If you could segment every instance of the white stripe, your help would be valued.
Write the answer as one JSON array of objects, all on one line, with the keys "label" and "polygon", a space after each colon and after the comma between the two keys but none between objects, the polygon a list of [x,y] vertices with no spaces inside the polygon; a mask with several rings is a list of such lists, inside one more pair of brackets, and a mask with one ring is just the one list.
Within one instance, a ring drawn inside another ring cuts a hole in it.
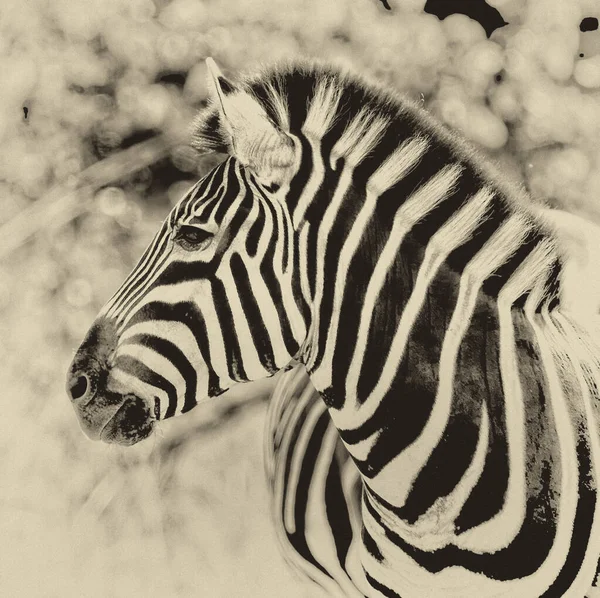
[{"label": "white stripe", "polygon": [[208,342],[208,350],[209,354],[208,359],[219,380],[220,386],[225,389],[229,388],[237,383],[229,377],[228,361],[225,350],[225,343],[223,337],[223,331],[217,315],[212,296],[209,293],[198,299],[205,325]]},{"label": "white stripe", "polygon": [[250,380],[255,380],[266,377],[270,374],[261,364],[247,318],[241,304],[239,293],[235,280],[228,265],[223,262],[215,274],[219,277],[223,284],[228,306],[232,314],[232,320],[241,355],[242,364],[246,374]]},{"label": "white stripe", "polygon": [[266,83],[263,88],[267,93],[267,101],[274,111],[276,115],[276,124],[285,132],[289,132],[290,127],[289,118],[289,107],[287,102],[287,98],[282,97],[275,89],[271,83]]},{"label": "white stripe", "polygon": [[330,524],[325,497],[328,471],[331,463],[335,458],[334,451],[339,438],[335,428],[331,425],[326,431],[312,477],[306,508],[306,519],[305,523],[307,544],[311,552],[315,558],[335,580],[339,584],[344,596],[353,597],[361,596],[350,581],[345,571],[338,561],[335,542]]},{"label": "white stripe", "polygon": [[[287,315],[294,337],[299,342],[306,338],[307,332],[306,324],[300,308],[294,296],[293,286],[295,277],[301,274],[295,271],[291,266],[287,271],[281,273],[281,285],[285,290],[282,294],[283,304],[284,310]],[[295,260],[295,254],[297,250],[294,243],[294,236],[295,232],[289,229],[288,240],[289,244],[288,251],[288,257],[290,264],[294,264]],[[285,221],[282,226],[287,226],[292,223]]]},{"label": "white stripe", "polygon": [[[449,194],[460,174],[462,168],[458,165],[450,165],[445,167],[410,197],[396,214],[390,235],[376,266],[376,273],[379,277],[382,270],[387,270],[387,265],[395,259],[403,239],[414,223],[441,202]],[[413,304],[407,306],[403,313],[381,375],[370,397],[360,409],[361,419],[365,419],[372,415],[385,394],[389,389],[403,355],[405,342],[421,307]],[[356,388],[346,385],[347,400],[341,410],[332,409],[331,414],[338,428],[345,429],[356,427],[360,423],[355,420],[356,412],[359,407]],[[338,299],[338,306],[341,301],[342,285],[345,279],[343,266],[348,262],[342,261],[336,279],[336,295]],[[416,296],[414,290],[411,297]],[[314,384],[320,389],[320,385]],[[314,383],[316,378],[312,377]]]},{"label": "white stripe", "polygon": [[[439,383],[433,406],[429,418],[419,436],[402,452],[390,461],[369,485],[389,502],[399,507],[403,505],[418,473],[426,463],[434,449],[439,443],[446,428],[451,411],[454,385],[454,374],[459,347],[468,329],[478,296],[478,286],[467,277],[462,277],[456,306],[442,344],[439,367]],[[398,472],[403,472],[398,481]]]},{"label": "white stripe", "polygon": [[526,500],[525,463],[526,444],[525,435],[525,417],[514,330],[514,324],[511,313],[512,304],[524,293],[545,280],[553,259],[553,243],[546,239],[530,253],[499,293],[497,304],[499,324],[499,361],[504,397],[505,413],[509,466],[508,484],[503,509],[491,519],[480,525],[461,534],[456,541],[457,546],[478,552],[492,552],[508,545],[517,534],[525,517]]},{"label": "white stripe", "polygon": [[313,311],[310,329],[310,338],[307,339],[311,346],[313,353],[311,357],[305,364],[309,370],[312,366],[320,340],[319,336],[320,324],[320,310],[325,290],[325,254],[328,237],[344,197],[350,187],[352,180],[352,168],[346,164],[342,173],[335,192],[324,214],[318,229],[317,238],[316,267],[316,274],[315,295],[313,305]]},{"label": "white stripe", "polygon": [[[186,382],[177,368],[173,365],[169,359],[151,349],[138,344],[134,345],[130,344],[119,347],[118,352],[118,357],[129,356],[135,358],[151,370],[169,381],[176,388],[176,402],[174,415],[179,415],[183,406],[186,387]],[[164,416],[170,403],[170,398],[164,393],[165,401],[161,401],[161,418]],[[153,393],[141,395],[143,397],[152,397],[161,390],[153,387]],[[124,372],[117,365],[112,370],[117,378],[121,376],[116,372]],[[134,389],[139,385],[133,384],[130,388]],[[147,388],[150,386],[140,381]],[[151,412],[154,405],[150,405]]]},{"label": "white stripe", "polygon": [[344,160],[354,166],[360,164],[377,145],[384,134],[390,123],[388,119],[375,115],[370,109],[362,109],[348,124],[346,128],[332,149],[330,160],[330,164],[331,168],[335,168],[336,161],[340,158],[344,158]]},{"label": "white stripe", "polygon": [[[312,372],[312,380],[319,389],[326,389],[331,385],[334,344],[336,339],[343,296],[346,289],[348,270],[370,219],[375,210],[378,196],[381,191],[381,180],[390,181],[390,172],[389,161],[382,166],[384,170],[383,176],[376,171],[367,184],[366,198],[341,249],[338,268],[334,278],[335,282],[334,291],[333,309],[327,335],[325,340],[326,344],[322,362],[316,370]],[[418,138],[409,142],[398,150],[402,155],[397,162],[401,165],[394,173],[395,177],[400,178],[416,165],[426,150],[426,145],[424,139]],[[418,191],[415,195],[431,193],[438,194],[440,201],[449,190],[458,176],[460,168],[455,166],[448,166],[436,175]],[[307,366],[310,372],[314,366],[314,359]]]},{"label": "white stripe", "polygon": [[464,505],[477,483],[484,469],[487,451],[489,444],[490,425],[488,408],[484,401],[482,407],[477,444],[471,462],[457,485],[447,496],[440,497],[424,515],[415,523],[415,527],[431,533],[436,533],[446,525],[452,524],[459,515]]},{"label": "white stripe", "polygon": [[[315,196],[323,182],[325,177],[325,170],[320,151],[320,140],[312,136],[308,136],[307,139],[311,149],[311,174],[298,200],[298,202],[293,212],[292,220],[295,231],[299,229],[300,224],[304,218],[306,210]],[[307,160],[307,156],[302,156],[302,159]]]},{"label": "white stripe", "polygon": [[308,330],[306,334],[305,340],[301,349],[303,353],[310,344],[310,340],[314,332],[314,328],[315,312],[313,303],[313,299],[311,295],[310,282],[308,278],[308,266],[307,262],[308,248],[308,237],[310,229],[310,225],[304,221],[298,233],[299,269],[300,284],[301,290],[304,300],[309,307],[311,312],[309,316],[310,321]]},{"label": "white stripe", "polygon": [[[327,335],[325,339],[326,346],[322,362],[312,376],[322,390],[331,385],[332,371],[333,345],[336,339],[342,295],[346,281],[347,270],[369,220],[376,207],[378,196],[386,190],[385,184],[392,186],[418,164],[427,149],[427,142],[424,138],[418,137],[406,141],[376,170],[367,183],[367,193],[365,201],[340,252],[340,268],[333,279],[337,282],[334,289],[334,307]],[[339,213],[340,207],[352,182],[353,165],[346,163],[336,191],[325,213],[319,229],[317,249],[317,263],[322,265],[318,272],[317,292],[315,302],[316,310],[315,336],[311,340],[315,348],[312,358],[307,364],[308,369],[312,370],[321,340],[318,336],[320,327],[319,314],[325,286],[324,258],[331,231]]]},{"label": "white stripe", "polygon": [[[284,455],[290,452],[293,454],[287,486],[287,496],[291,498],[295,497],[297,493],[297,488],[303,464],[303,457],[307,446],[314,432],[314,428],[318,419],[322,414],[322,409],[312,407],[302,421],[302,427],[300,433],[295,441],[293,448],[287,442]],[[295,501],[287,500],[285,507],[284,520],[286,529],[292,533],[296,531],[295,512],[294,514]],[[301,409],[311,402],[312,396],[312,389],[307,386],[302,392],[297,410],[297,414],[301,413]]]},{"label": "white stripe", "polygon": [[331,127],[338,113],[338,106],[342,91],[342,89],[334,83],[333,79],[324,78],[317,83],[314,94],[304,122],[301,129],[305,136],[316,141],[320,140],[328,131]]},{"label": "white stripe", "polygon": [[[172,246],[169,242],[169,231],[159,237],[158,234],[152,243],[152,249],[150,253],[143,261],[136,265],[134,269],[126,279],[118,290],[102,309],[98,317],[114,318],[118,321],[127,310],[131,303],[133,295],[139,297],[143,295],[142,291],[148,287],[152,280],[156,279],[156,274],[160,267],[164,266],[166,258],[169,256]],[[127,292],[123,292],[127,287]]]},{"label": "white stripe", "polygon": [[150,411],[154,416],[154,396],[160,400],[160,420],[164,419],[169,405],[169,398],[166,392],[142,381],[135,376],[118,368],[113,368],[110,373],[108,387],[111,391],[120,392],[124,394],[131,393],[141,398],[146,397],[152,397],[150,400],[146,399]]},{"label": "white stripe", "polygon": [[559,312],[553,312],[550,316],[557,326],[558,331],[562,340],[560,348],[564,360],[570,362],[576,385],[581,391],[581,419],[580,426],[585,427],[586,435],[589,442],[592,479],[591,483],[596,493],[596,499],[593,520],[590,526],[590,536],[584,560],[579,569],[579,573],[566,596],[582,596],[593,583],[600,551],[600,502],[597,491],[600,474],[600,441],[598,435],[598,420],[592,402],[597,402],[598,397],[593,395],[590,389],[590,384],[594,381],[597,388],[600,388],[600,364],[597,357],[599,349],[585,329],[580,326],[578,322],[572,320]]},{"label": "white stripe", "polygon": [[[470,238],[472,231],[486,214],[494,193],[487,187],[480,191],[435,234],[426,250],[422,266],[419,270],[418,277],[409,301],[417,305],[406,306],[414,313],[419,310],[428,287],[444,259],[454,249],[464,243]],[[355,349],[348,373],[346,390],[347,396],[357,400],[357,389],[360,373],[364,363],[368,334],[378,298],[389,270],[392,266],[397,255],[391,251],[388,253],[384,250],[369,281],[360,317],[360,324]]]}]

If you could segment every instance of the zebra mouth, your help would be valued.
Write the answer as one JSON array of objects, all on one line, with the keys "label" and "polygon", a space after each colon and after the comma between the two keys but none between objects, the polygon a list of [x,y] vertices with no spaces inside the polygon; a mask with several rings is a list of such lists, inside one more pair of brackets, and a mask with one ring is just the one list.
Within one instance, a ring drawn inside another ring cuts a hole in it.
[{"label": "zebra mouth", "polygon": [[146,403],[141,399],[134,395],[128,395],[120,407],[104,426],[100,434],[100,439],[105,442],[128,446],[135,444],[147,438],[152,433],[154,420]]}]

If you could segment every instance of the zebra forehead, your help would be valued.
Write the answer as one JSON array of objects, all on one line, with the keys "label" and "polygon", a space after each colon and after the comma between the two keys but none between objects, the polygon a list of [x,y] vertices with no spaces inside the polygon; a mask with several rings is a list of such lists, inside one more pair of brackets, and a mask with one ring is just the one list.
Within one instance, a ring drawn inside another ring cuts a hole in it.
[{"label": "zebra forehead", "polygon": [[[173,208],[168,219],[172,225],[191,219],[197,219],[199,224],[210,219],[216,204],[223,198],[225,191],[225,183],[230,175],[230,169],[233,159],[229,159],[224,161],[202,178],[199,182],[192,186]],[[230,185],[230,189],[234,187]]]}]

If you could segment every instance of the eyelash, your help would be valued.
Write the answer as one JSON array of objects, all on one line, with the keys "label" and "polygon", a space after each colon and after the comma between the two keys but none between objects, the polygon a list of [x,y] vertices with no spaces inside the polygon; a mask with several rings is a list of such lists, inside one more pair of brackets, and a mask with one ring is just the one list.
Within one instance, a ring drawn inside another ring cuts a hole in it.
[{"label": "eyelash", "polygon": [[213,236],[213,234],[207,231],[191,225],[181,225],[177,231],[174,238],[175,240],[184,250],[191,251],[198,249],[209,241]]}]

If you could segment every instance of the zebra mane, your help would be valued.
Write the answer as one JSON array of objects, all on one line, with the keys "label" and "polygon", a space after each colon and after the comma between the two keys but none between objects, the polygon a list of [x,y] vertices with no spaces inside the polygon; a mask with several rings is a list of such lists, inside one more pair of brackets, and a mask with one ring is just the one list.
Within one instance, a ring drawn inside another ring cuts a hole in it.
[{"label": "zebra mane", "polygon": [[[351,151],[352,141],[362,139],[376,121],[382,126],[392,126],[397,121],[409,121],[425,134],[448,146],[458,159],[468,163],[486,180],[505,197],[512,211],[522,212],[543,227],[547,226],[537,218],[534,209],[527,209],[533,203],[522,183],[511,177],[480,150],[476,148],[458,133],[448,128],[409,97],[396,92],[367,76],[352,71],[346,65],[338,66],[318,60],[295,60],[261,70],[258,74],[242,77],[237,84],[252,96],[264,109],[272,123],[281,131],[290,134],[305,128],[308,116],[321,123],[319,134],[323,134],[334,124],[346,124],[346,138],[347,153]],[[213,152],[230,153],[230,140],[221,122],[218,106],[211,104],[199,113],[192,126],[192,146],[201,153]]]},{"label": "zebra mane", "polygon": [[[354,73],[347,68],[316,61],[297,60],[263,70],[256,75],[245,77],[238,81],[239,88],[251,95],[260,105],[276,128],[285,133],[313,134],[317,138],[321,138],[334,128],[339,132],[333,151],[337,156],[358,162],[374,150],[380,134],[386,129],[397,126],[400,132],[407,122],[426,137],[448,148],[457,160],[467,164],[497,192],[508,213],[519,214],[532,234],[547,239],[558,266],[556,275],[558,284],[563,265],[570,257],[573,248],[563,242],[561,230],[555,217],[546,218],[545,213],[557,211],[535,205],[522,184],[511,177],[491,159],[456,132],[448,128],[414,101],[387,88],[367,77]],[[200,152],[231,153],[229,136],[220,122],[220,113],[215,105],[210,105],[194,120],[191,144]],[[600,307],[600,289],[596,294]]]}]

